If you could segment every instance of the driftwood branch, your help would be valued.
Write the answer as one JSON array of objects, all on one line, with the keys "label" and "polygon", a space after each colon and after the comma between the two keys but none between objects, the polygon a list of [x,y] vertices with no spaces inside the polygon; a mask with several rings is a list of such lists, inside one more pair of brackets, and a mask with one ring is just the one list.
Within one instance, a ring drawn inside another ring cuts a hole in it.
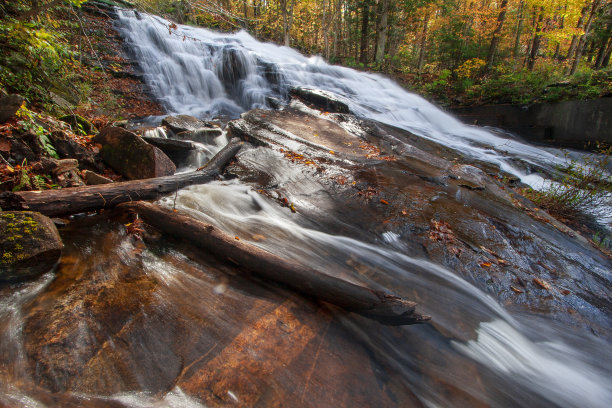
[{"label": "driftwood branch", "polygon": [[376,320],[384,324],[393,325],[404,325],[421,323],[431,318],[415,313],[415,303],[387,293],[372,290],[320,272],[270,253],[256,246],[238,240],[212,225],[147,202],[131,202],[122,204],[118,208],[128,209],[135,212],[149,224],[167,234],[184,239],[222,259],[227,260],[263,278],[283,284],[302,293]]},{"label": "driftwood branch", "polygon": [[40,191],[28,191],[13,193],[3,193],[0,197],[0,206],[5,210],[12,209],[19,210],[26,209],[43,213],[48,216],[61,216],[112,207],[126,201],[150,200],[155,199],[190,185],[206,183],[213,180],[220,174],[224,167],[237,153],[245,143],[233,138],[228,144],[210,160],[206,166],[193,172],[170,176],[100,185]]}]

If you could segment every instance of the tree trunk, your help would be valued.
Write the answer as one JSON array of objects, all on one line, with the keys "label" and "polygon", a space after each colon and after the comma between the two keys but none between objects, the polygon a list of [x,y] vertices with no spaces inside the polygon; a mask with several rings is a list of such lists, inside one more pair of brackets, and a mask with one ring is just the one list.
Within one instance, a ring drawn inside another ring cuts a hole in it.
[{"label": "tree trunk", "polygon": [[601,0],[594,0],[592,4],[591,11],[587,20],[584,27],[584,34],[581,36],[577,46],[574,59],[569,75],[573,75],[576,71],[585,48],[586,42],[588,38],[593,19],[598,9],[601,4]]},{"label": "tree trunk", "polygon": [[519,4],[518,13],[518,17],[517,15],[518,20],[516,32],[515,41],[513,52],[513,56],[515,60],[518,58],[520,47],[520,38],[522,33],[523,23],[524,17],[523,19],[524,9],[524,2],[525,1],[521,0]]},{"label": "tree trunk", "polygon": [[544,9],[545,8],[541,7],[539,13],[536,24],[535,31],[527,66],[528,70],[533,70],[541,42],[541,37],[542,25],[544,17]]},{"label": "tree trunk", "polygon": [[606,56],[609,61],[610,55],[612,52],[612,38],[608,38],[607,44],[605,43],[601,46],[594,68],[595,69],[601,69],[601,68],[606,66],[608,64],[604,64],[606,60]]},{"label": "tree trunk", "polygon": [[223,260],[238,266],[240,270],[247,270],[264,279],[280,283],[306,295],[341,307],[349,311],[354,312],[388,325],[404,325],[421,323],[431,318],[415,313],[415,303],[384,292],[372,290],[329,275],[280,257],[230,235],[211,225],[150,203],[142,202],[123,203],[120,207],[137,213],[149,224],[165,233],[187,241]]},{"label": "tree trunk", "polygon": [[382,6],[381,15],[378,27],[377,34],[377,44],[375,60],[377,64],[382,64],[384,58],[386,46],[388,29],[389,5],[389,0],[382,0]]},{"label": "tree trunk", "polygon": [[68,188],[58,190],[28,191],[0,194],[0,207],[4,209],[26,209],[43,213],[48,216],[62,216],[113,207],[123,202],[138,200],[156,199],[186,186],[205,183],[214,180],[221,172],[226,164],[234,157],[245,143],[237,139],[232,139],[229,144],[214,156],[202,170],[176,175],[156,178],[82,187]]},{"label": "tree trunk", "polygon": [[[567,54],[566,59],[569,60],[572,58],[577,46],[579,36],[573,34],[572,38]],[[578,29],[582,28],[585,19],[589,8],[587,4],[581,11],[581,15],[577,23],[576,28]]]},{"label": "tree trunk", "polygon": [[295,0],[290,0],[290,5],[288,5],[288,0],[281,0],[282,13],[283,23],[283,32],[284,40],[283,42],[285,46],[290,47],[290,31],[292,26],[293,20],[293,12],[294,8]]},{"label": "tree trunk", "polygon": [[361,38],[360,43],[360,57],[359,59],[361,63],[366,64],[368,63],[368,35],[370,7],[370,3],[369,0],[364,0],[362,3]]},{"label": "tree trunk", "polygon": [[492,68],[495,54],[499,43],[504,22],[506,17],[506,13],[508,0],[502,0],[500,7],[500,12],[497,21],[497,25],[493,33],[487,57],[487,68]]},{"label": "tree trunk", "polygon": [[424,17],[422,35],[420,45],[419,56],[417,64],[417,72],[421,72],[424,63],[426,40],[427,40],[428,26],[429,18],[429,14],[427,13]]}]

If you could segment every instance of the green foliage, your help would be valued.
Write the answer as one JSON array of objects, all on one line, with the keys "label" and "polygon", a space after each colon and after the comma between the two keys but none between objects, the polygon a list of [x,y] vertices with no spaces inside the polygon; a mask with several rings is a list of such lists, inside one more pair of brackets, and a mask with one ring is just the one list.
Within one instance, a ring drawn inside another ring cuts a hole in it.
[{"label": "green foliage", "polygon": [[26,131],[30,131],[36,135],[39,143],[43,150],[51,157],[59,159],[59,157],[49,138],[47,130],[37,122],[37,114],[31,111],[24,106],[22,106],[15,115],[21,119],[19,125]]},{"label": "green foliage", "polygon": [[576,219],[586,212],[596,216],[608,211],[612,203],[612,176],[608,170],[611,160],[612,148],[608,147],[595,154],[586,155],[581,159],[566,159],[566,165],[558,169],[561,175],[550,186],[543,190],[525,189],[524,194],[537,204],[554,215],[565,218]]},{"label": "green foliage", "polygon": [[59,32],[55,30],[56,21],[51,20],[32,22],[24,22],[10,18],[0,20],[0,45],[4,51],[0,57],[0,86],[11,92],[19,93],[31,101],[43,102],[48,98],[46,90],[51,78],[61,77],[65,71],[66,63],[71,59],[73,54],[63,37]]}]

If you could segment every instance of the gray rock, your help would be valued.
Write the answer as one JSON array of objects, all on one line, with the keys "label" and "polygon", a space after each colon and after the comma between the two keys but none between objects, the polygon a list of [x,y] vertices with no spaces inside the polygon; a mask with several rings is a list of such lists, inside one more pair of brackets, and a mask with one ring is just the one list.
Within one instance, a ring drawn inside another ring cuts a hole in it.
[{"label": "gray rock", "polygon": [[21,280],[37,276],[50,270],[59,261],[63,245],[56,227],[51,219],[39,213],[26,211],[22,212],[0,212],[0,257],[0,280],[7,281]]},{"label": "gray rock", "polygon": [[335,95],[330,92],[316,89],[301,87],[292,87],[290,90],[290,94],[299,98],[327,112],[336,113],[350,113],[349,106]]},{"label": "gray rock", "polygon": [[188,115],[179,115],[175,116],[169,116],[165,117],[162,121],[162,125],[166,126],[170,129],[176,134],[186,131],[194,131],[202,128],[211,127],[210,123],[200,120],[192,116]]},{"label": "gray rock", "polygon": [[19,109],[25,100],[24,98],[18,95],[9,95],[4,97],[0,98],[0,123],[4,122],[12,118]]},{"label": "gray rock", "polygon": [[142,138],[148,143],[162,150],[173,162],[177,166],[181,165],[185,161],[197,150],[197,146],[192,142],[188,141],[153,137],[143,136]]},{"label": "gray rock", "polygon": [[95,142],[102,144],[101,154],[105,162],[118,173],[130,179],[141,179],[165,176],[174,174],[176,167],[169,157],[158,148],[149,144],[139,136],[122,128],[116,127],[107,127],[101,131],[95,139]]}]

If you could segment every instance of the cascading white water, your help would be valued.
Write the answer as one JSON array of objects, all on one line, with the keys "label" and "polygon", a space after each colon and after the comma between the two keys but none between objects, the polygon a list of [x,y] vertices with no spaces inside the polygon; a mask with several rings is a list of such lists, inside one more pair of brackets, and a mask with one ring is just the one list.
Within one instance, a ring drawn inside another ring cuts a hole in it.
[{"label": "cascading white water", "polygon": [[[319,57],[308,58],[289,48],[258,42],[245,32],[222,34],[199,28],[172,25],[164,19],[131,11],[119,10],[118,27],[133,52],[153,93],[171,113],[191,114],[206,119],[221,115],[235,117],[248,109],[269,107],[269,98],[286,99],[290,86],[305,86],[330,91],[346,102],[356,115],[390,124],[450,147],[472,158],[489,162],[535,187],[540,187],[544,179],[529,168],[548,169],[564,161],[555,149],[541,149],[480,128],[465,125],[419,96],[406,91],[387,78],[327,64]],[[437,323],[461,339],[462,335],[446,318],[445,310],[458,304],[463,314],[477,326],[477,340],[451,342],[453,350],[485,366],[501,378],[501,392],[511,406],[545,401],[551,405],[605,407],[612,399],[612,392],[604,363],[591,360],[588,355],[571,348],[562,340],[536,340],[530,327],[518,323],[494,300],[462,279],[441,267],[407,257],[398,251],[363,243],[351,238],[334,236],[303,227],[245,186],[212,184],[184,190],[166,203],[214,224],[233,234],[263,230],[268,231],[268,239],[258,245],[281,254],[285,242],[292,241],[291,256],[302,262],[338,270],[346,258],[354,257],[388,272],[384,286],[418,288],[425,311],[437,316]],[[366,333],[364,337],[399,366],[410,377],[407,367],[414,363],[384,339],[381,346]],[[420,400],[431,406],[442,406],[447,402],[423,389]],[[432,277],[412,276],[406,269],[428,269]],[[391,247],[395,241],[392,233],[380,237]],[[338,260],[315,255],[322,253],[339,253]],[[521,400],[522,389],[539,398]],[[507,405],[498,401],[488,401],[493,406]],[[609,353],[602,351],[603,362],[610,358]],[[365,283],[373,287],[381,284],[373,280]],[[552,337],[560,333],[550,328]],[[596,340],[590,346],[599,347]],[[346,279],[356,278],[347,274]]]},{"label": "cascading white water", "polygon": [[481,128],[465,125],[416,94],[408,92],[387,78],[325,63],[320,57],[306,57],[289,48],[257,41],[244,31],[233,34],[223,34],[200,28],[180,25],[176,27],[164,19],[132,11],[119,10],[118,28],[128,43],[143,71],[145,80],[154,94],[169,112],[189,114],[203,118],[225,115],[235,117],[248,109],[268,107],[268,97],[284,99],[290,86],[305,86],[330,91],[346,102],[356,115],[376,120],[399,127],[452,148],[472,158],[489,162],[538,189],[545,181],[536,170],[550,169],[555,165],[564,163],[563,155],[554,149],[538,148]]}]

